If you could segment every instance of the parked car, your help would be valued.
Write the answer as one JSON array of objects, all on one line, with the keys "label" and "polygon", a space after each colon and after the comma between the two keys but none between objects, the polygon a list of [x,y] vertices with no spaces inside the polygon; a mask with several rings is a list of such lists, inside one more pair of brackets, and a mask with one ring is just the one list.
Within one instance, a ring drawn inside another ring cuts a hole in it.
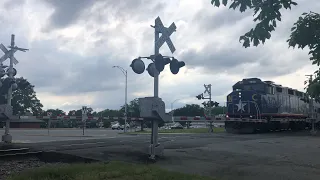
[{"label": "parked car", "polygon": [[115,123],[117,124],[114,124],[111,126],[112,130],[116,130],[114,129],[120,130],[121,129],[121,125],[119,123]]},{"label": "parked car", "polygon": [[173,129],[183,129],[183,127],[180,123],[176,123],[169,128]]},{"label": "parked car", "polygon": [[[117,123],[111,126],[112,131],[113,130],[117,129],[118,130],[123,130],[124,129],[124,125],[119,125],[121,124]],[[126,128],[129,129],[130,127],[130,126],[127,122]]]}]

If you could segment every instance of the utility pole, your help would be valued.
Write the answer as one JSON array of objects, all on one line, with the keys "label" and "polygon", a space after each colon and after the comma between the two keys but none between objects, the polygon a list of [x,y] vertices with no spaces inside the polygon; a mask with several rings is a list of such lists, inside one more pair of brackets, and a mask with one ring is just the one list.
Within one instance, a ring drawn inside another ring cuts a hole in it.
[{"label": "utility pole", "polygon": [[51,121],[52,112],[47,112],[47,116],[49,116],[48,121],[47,127],[48,131],[48,137],[50,135],[50,131]]},{"label": "utility pole", "polygon": [[125,119],[124,128],[124,132],[127,132],[126,128],[127,122],[128,113],[127,110],[128,112],[127,107],[127,70],[126,70],[123,68],[119,66],[113,66],[113,68],[117,68],[124,74],[125,78],[125,108],[124,121]]},{"label": "utility pole", "polygon": [[172,119],[172,122],[174,122],[174,115],[173,104],[177,101],[181,99],[177,99],[175,100],[171,103]]}]

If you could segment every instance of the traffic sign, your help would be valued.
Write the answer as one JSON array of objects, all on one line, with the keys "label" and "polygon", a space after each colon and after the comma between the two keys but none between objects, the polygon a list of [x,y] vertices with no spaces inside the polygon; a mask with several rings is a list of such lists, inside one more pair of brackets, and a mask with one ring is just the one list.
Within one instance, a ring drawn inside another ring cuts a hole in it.
[{"label": "traffic sign", "polygon": [[175,30],[176,32],[176,26],[174,22],[169,26],[169,28],[164,27],[164,26],[160,18],[161,17],[157,17],[155,21],[155,30],[161,33],[162,34],[160,38],[157,40],[155,44],[157,49],[161,49],[159,48],[166,42],[171,52],[174,53],[176,49],[175,48],[170,38],[170,36]]},{"label": "traffic sign", "polygon": [[47,116],[52,116],[52,112],[47,112]]},{"label": "traffic sign", "polygon": [[[14,49],[9,51],[3,44],[0,44],[0,49],[5,53],[0,59],[0,63],[4,62],[6,59],[10,58],[10,54],[12,50],[14,54],[18,49]],[[19,63],[16,58],[12,56],[13,63],[15,64],[15,65]]]}]

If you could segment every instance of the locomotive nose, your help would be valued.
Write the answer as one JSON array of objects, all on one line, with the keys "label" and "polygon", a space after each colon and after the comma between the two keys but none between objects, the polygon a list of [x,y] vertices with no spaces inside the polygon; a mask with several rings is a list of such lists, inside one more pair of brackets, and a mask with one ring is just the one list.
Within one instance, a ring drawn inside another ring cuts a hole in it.
[{"label": "locomotive nose", "polygon": [[227,98],[227,103],[229,116],[233,116],[232,115],[236,116],[240,115],[242,116],[246,114],[248,117],[253,114],[257,114],[256,110],[260,103],[260,101],[261,95],[257,93],[254,91],[235,91],[231,93],[230,93]]},{"label": "locomotive nose", "polygon": [[242,101],[256,101],[256,102],[260,100],[260,94],[259,94],[254,91],[235,91],[231,93],[230,93],[227,98],[227,102],[237,102],[241,100]]}]

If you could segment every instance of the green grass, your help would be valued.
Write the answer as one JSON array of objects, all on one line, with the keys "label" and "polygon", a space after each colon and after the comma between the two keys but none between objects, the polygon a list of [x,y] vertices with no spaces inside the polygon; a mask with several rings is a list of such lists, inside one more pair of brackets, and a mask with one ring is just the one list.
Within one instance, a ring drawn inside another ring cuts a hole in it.
[{"label": "green grass", "polygon": [[[208,133],[209,128],[193,128],[189,129],[173,129],[159,130],[159,133]],[[150,131],[137,131],[135,132],[129,132],[125,134],[147,134],[152,132]],[[224,132],[225,130],[224,128],[220,128],[219,126],[219,128],[215,127],[214,129],[213,127],[214,133],[220,132]]]},{"label": "green grass", "polygon": [[113,162],[106,164],[102,163],[84,164],[62,165],[54,165],[37,168],[21,172],[8,178],[8,180],[170,180],[213,180],[212,178],[195,175],[190,175],[176,172],[168,171],[162,169],[153,165],[142,165],[119,162]]}]

